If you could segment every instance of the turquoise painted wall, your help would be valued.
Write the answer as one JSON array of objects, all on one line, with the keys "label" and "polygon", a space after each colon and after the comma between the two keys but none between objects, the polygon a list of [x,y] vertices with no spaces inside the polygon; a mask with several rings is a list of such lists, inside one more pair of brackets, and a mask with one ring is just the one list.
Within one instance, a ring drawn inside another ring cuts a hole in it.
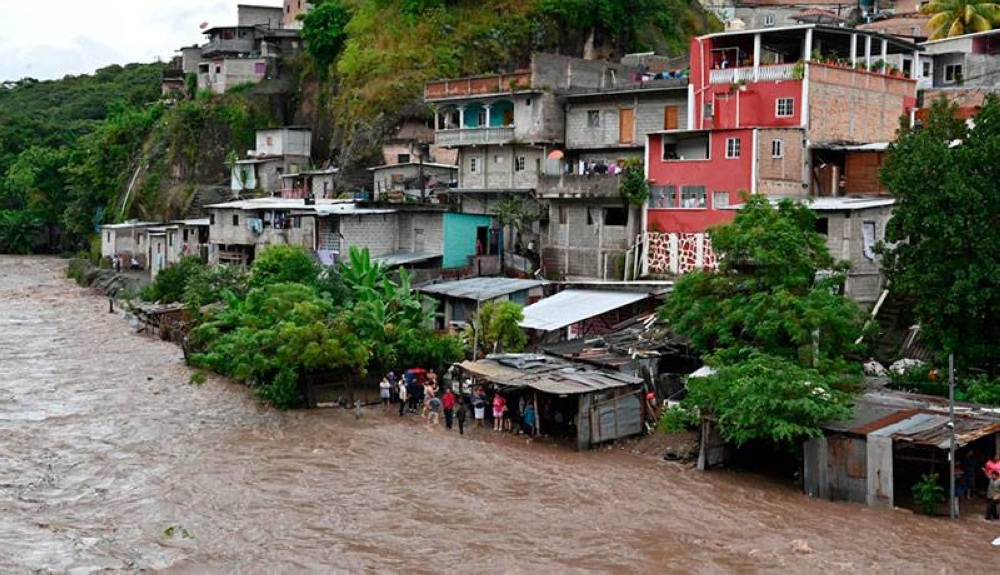
[{"label": "turquoise painted wall", "polygon": [[492,217],[485,215],[446,213],[444,217],[444,227],[443,234],[444,238],[443,263],[443,268],[459,268],[468,265],[468,257],[475,255],[475,250],[477,227],[491,227]]}]

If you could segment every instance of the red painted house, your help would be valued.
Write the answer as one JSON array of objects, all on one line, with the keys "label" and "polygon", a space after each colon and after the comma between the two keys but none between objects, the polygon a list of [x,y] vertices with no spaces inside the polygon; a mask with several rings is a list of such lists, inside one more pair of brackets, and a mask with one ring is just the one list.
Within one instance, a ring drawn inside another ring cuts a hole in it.
[{"label": "red painted house", "polygon": [[724,32],[695,38],[691,44],[688,114],[691,130],[663,130],[647,136],[645,163],[652,188],[646,212],[646,271],[653,274],[678,273],[716,265],[706,230],[713,225],[730,221],[741,193],[764,194],[775,197],[845,196],[844,180],[849,168],[843,149],[848,146],[892,141],[901,115],[910,113],[916,105],[916,81],[886,63],[906,60],[909,70],[919,70],[919,46],[898,39],[862,30],[808,24],[779,28]]}]

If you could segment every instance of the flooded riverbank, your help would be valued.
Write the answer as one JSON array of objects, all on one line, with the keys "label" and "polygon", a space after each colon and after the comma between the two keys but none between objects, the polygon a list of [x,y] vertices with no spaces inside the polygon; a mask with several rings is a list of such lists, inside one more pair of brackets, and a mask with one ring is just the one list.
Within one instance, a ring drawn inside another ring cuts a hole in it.
[{"label": "flooded riverbank", "polygon": [[508,437],[498,441],[487,432],[464,436],[373,413],[359,420],[341,409],[283,413],[257,405],[246,388],[213,378],[201,386],[192,386],[178,347],[138,336],[118,315],[107,314],[107,303],[64,279],[64,260],[0,256],[0,573],[158,570],[170,573],[451,572],[863,573],[894,571],[944,573],[985,572],[998,552],[988,542],[1000,534],[1000,526],[974,520],[955,523],[814,500],[760,478],[729,473],[703,473],[610,450],[582,454]]}]

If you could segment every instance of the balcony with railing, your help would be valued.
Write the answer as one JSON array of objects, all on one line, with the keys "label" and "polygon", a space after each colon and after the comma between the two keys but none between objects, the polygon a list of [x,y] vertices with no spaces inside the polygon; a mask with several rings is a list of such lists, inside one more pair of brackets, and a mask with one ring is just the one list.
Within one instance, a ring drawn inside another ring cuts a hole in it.
[{"label": "balcony with railing", "polygon": [[709,79],[710,84],[730,84],[801,79],[801,72],[796,74],[796,64],[776,64],[774,65],[763,65],[756,68],[751,66],[720,69],[711,69]]},{"label": "balcony with railing", "polygon": [[444,99],[461,97],[511,93],[532,88],[532,74],[528,71],[519,71],[509,74],[504,74],[453,79],[428,82],[425,86],[424,96],[426,100]]},{"label": "balcony with railing", "polygon": [[514,125],[497,127],[480,127],[444,129],[435,131],[435,146],[482,145],[499,145],[513,143],[515,136],[515,130]]}]

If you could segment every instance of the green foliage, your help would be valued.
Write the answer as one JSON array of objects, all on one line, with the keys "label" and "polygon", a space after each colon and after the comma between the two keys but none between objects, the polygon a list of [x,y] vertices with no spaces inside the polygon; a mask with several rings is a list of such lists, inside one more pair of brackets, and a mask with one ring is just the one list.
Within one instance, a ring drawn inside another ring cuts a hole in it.
[{"label": "green foliage", "polygon": [[492,212],[501,228],[511,227],[520,231],[529,230],[534,222],[538,221],[540,214],[540,207],[536,202],[512,195],[504,195],[492,208]]},{"label": "green foliage", "polygon": [[467,333],[465,337],[471,344],[477,333],[480,348],[489,353],[517,353],[522,351],[527,343],[527,337],[519,325],[523,318],[523,307],[515,302],[507,300],[483,303],[473,319],[475,334]]},{"label": "green foliage", "polygon": [[649,197],[650,191],[649,181],[646,179],[642,162],[637,158],[628,158],[623,165],[624,171],[620,181],[619,191],[624,200],[633,207],[641,207],[645,204]]},{"label": "green foliage", "polygon": [[880,247],[884,267],[895,291],[915,299],[913,311],[920,322],[922,336],[930,347],[945,353],[955,352],[957,365],[995,364],[999,358],[996,344],[1000,339],[1000,289],[1000,229],[995,225],[1000,218],[1000,204],[997,200],[996,182],[1000,180],[1000,163],[996,162],[1000,147],[1000,99],[990,94],[971,127],[955,118],[956,108],[943,99],[934,102],[922,129],[901,128],[898,140],[891,146],[880,176],[896,199],[893,216],[886,228],[886,245]]},{"label": "green foliage", "polygon": [[784,443],[820,432],[817,426],[820,421],[844,416],[859,377],[858,368],[849,368],[844,356],[853,352],[863,319],[856,305],[833,290],[840,278],[817,280],[817,272],[835,267],[822,236],[814,231],[814,215],[808,208],[784,199],[775,209],[764,197],[750,195],[732,223],[712,229],[713,248],[722,255],[718,272],[698,271],[681,277],[660,312],[673,330],[690,338],[691,346],[718,372],[714,377],[690,379],[685,404],[717,418],[723,436],[740,444],[751,439],[767,439]]},{"label": "green foliage", "polygon": [[937,514],[942,504],[946,499],[945,489],[939,483],[939,475],[936,473],[929,473],[921,476],[921,480],[912,487],[912,494],[922,513],[929,516]]},{"label": "green foliage", "polygon": [[29,254],[38,242],[43,221],[32,211],[0,210],[0,253]]},{"label": "green foliage", "polygon": [[978,32],[985,32],[997,27],[1000,22],[1000,4],[992,2],[981,2],[977,0],[934,0],[920,6],[920,13],[926,15],[933,15],[927,23],[927,29],[931,30],[930,40],[934,40]]},{"label": "green foliage", "polygon": [[205,373],[200,371],[192,373],[189,379],[189,385],[202,386],[207,380]]},{"label": "green foliage", "polygon": [[244,297],[248,289],[247,284],[247,274],[240,267],[223,265],[199,267],[194,268],[185,281],[183,293],[183,302],[190,313],[196,314],[201,307],[206,305],[224,301],[225,294],[240,297]]},{"label": "green foliage", "polygon": [[251,289],[244,298],[228,288],[219,290],[226,303],[225,308],[211,314],[190,334],[191,363],[249,384],[260,398],[282,408],[298,407],[304,403],[302,383],[308,379],[339,377],[349,383],[371,371],[381,372],[408,364],[439,368],[461,359],[463,350],[457,338],[437,335],[430,327],[429,316],[423,311],[421,297],[410,287],[411,276],[400,269],[398,282],[390,280],[385,269],[372,261],[367,251],[352,248],[339,270],[320,271],[314,262],[295,250],[270,248],[256,260],[250,278]]},{"label": "green foliage", "polygon": [[956,398],[962,400],[992,407],[1000,407],[1000,380],[991,379],[984,374],[980,374],[974,377],[963,378],[961,382],[962,386],[960,390],[956,390]]},{"label": "green foliage", "polygon": [[706,355],[722,350],[752,346],[770,354],[798,360],[801,354],[817,354],[819,361],[836,360],[852,350],[859,334],[861,315],[855,303],[832,291],[840,277],[816,281],[817,272],[835,267],[823,237],[813,230],[814,213],[806,207],[785,199],[774,209],[764,196],[749,196],[733,222],[713,229],[711,235],[715,252],[724,254],[718,273],[703,271],[687,274],[676,282],[674,291],[661,310],[661,314],[677,332],[687,336],[698,353]]},{"label": "green foliage", "polygon": [[165,267],[158,273],[154,282],[143,288],[140,292],[140,298],[146,301],[157,301],[163,303],[181,302],[184,298],[186,285],[189,278],[201,272],[206,266],[205,262],[196,256],[187,256],[176,262]]},{"label": "green foliage", "polygon": [[325,72],[338,56],[343,48],[346,37],[346,28],[351,16],[347,7],[339,0],[324,0],[314,5],[311,10],[302,16],[303,26],[301,33],[305,44],[305,49],[316,62],[320,70]]},{"label": "green foliage", "polygon": [[[918,364],[906,368],[899,372],[889,371],[889,387],[899,390],[916,393],[940,396],[946,396],[948,392],[947,380],[937,376],[937,371],[932,366],[924,364]],[[936,375],[931,377],[932,372]]]},{"label": "green foliage", "polygon": [[701,420],[701,414],[697,409],[691,408],[682,404],[665,409],[657,423],[656,430],[659,433],[669,434],[682,432],[697,428]]},{"label": "green foliage", "polygon": [[731,356],[722,361],[717,357],[710,358],[709,363],[717,366],[715,375],[701,378],[689,378],[687,383],[688,395],[684,402],[706,409],[718,423],[720,431],[726,439],[739,445],[754,439],[764,439],[787,444],[804,437],[821,435],[818,425],[824,421],[842,419],[850,414],[851,395],[843,390],[853,384],[856,378],[845,378],[838,374],[825,374],[816,369],[802,366],[797,361],[751,349],[739,351],[738,359]]},{"label": "green foliage", "polygon": [[316,287],[321,269],[319,264],[311,253],[301,246],[285,245],[273,245],[267,247],[253,262],[248,283],[251,288],[259,287],[279,283],[297,283]]}]

